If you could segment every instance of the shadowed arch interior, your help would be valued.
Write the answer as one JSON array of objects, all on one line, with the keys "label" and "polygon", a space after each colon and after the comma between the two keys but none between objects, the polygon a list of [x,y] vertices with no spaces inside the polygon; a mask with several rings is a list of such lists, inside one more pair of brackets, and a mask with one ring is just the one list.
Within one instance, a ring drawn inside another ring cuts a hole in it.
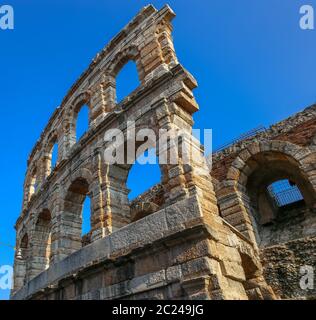
[{"label": "shadowed arch interior", "polygon": [[[62,219],[65,225],[67,225],[65,237],[69,240],[69,248],[67,248],[69,253],[76,251],[82,247],[82,239],[83,217],[82,219],[83,211],[83,207],[86,197],[90,197],[89,182],[84,178],[79,177],[74,180],[71,184],[67,192],[64,202],[64,211]],[[91,220],[91,214],[90,217]]]},{"label": "shadowed arch interior", "polygon": [[33,271],[34,275],[38,274],[45,270],[49,267],[50,263],[51,255],[51,230],[52,226],[51,215],[50,211],[44,208],[38,216],[37,221],[35,227],[33,240],[32,251],[33,267]]},{"label": "shadowed arch interior", "polygon": [[46,152],[44,157],[45,177],[49,176],[57,165],[58,163],[58,138],[56,133],[54,133],[54,135],[50,138],[48,143],[46,147]]},{"label": "shadowed arch interior", "polygon": [[[295,202],[297,207],[295,211],[300,212],[306,207],[311,209],[315,202],[315,193],[312,186],[307,177],[300,169],[299,164],[291,157],[280,152],[270,151],[255,154],[246,162],[248,175],[246,180],[239,184],[239,189],[246,192],[244,199],[247,210],[252,218],[259,243],[269,244],[273,239],[273,234],[268,235],[270,240],[265,240],[262,238],[267,238],[267,227],[273,233],[273,229],[282,219],[284,220],[287,213],[286,207],[279,207],[269,191],[269,186],[274,183],[281,180],[288,180],[291,184],[297,186],[304,200]],[[278,231],[280,234],[280,227]]]}]

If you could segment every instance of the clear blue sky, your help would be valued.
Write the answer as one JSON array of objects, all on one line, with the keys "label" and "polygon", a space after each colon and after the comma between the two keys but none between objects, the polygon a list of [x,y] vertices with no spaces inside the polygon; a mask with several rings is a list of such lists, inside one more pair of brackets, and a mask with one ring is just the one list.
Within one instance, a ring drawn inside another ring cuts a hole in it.
[{"label": "clear blue sky", "polygon": [[[316,31],[304,31],[299,28],[299,7],[304,4],[312,4],[316,10],[316,0],[171,0],[167,1],[177,14],[174,23],[174,39],[176,51],[180,61],[198,80],[199,88],[194,92],[201,109],[195,116],[195,128],[212,128],[215,147],[259,125],[268,125],[284,118],[315,102],[316,98],[315,78],[316,62]],[[0,242],[15,244],[15,234],[13,226],[21,210],[22,188],[28,155],[50,116],[69,88],[87,66],[98,51],[148,2],[140,0],[103,1],[99,0],[45,0],[9,0],[5,2],[15,7],[15,31],[0,31],[0,109],[1,129],[0,149],[1,199]],[[13,250],[0,245],[0,265],[13,263]],[[149,175],[143,174],[137,180],[150,185]],[[151,0],[157,8],[161,8],[166,2]],[[8,292],[0,291],[0,299],[7,298]]]}]

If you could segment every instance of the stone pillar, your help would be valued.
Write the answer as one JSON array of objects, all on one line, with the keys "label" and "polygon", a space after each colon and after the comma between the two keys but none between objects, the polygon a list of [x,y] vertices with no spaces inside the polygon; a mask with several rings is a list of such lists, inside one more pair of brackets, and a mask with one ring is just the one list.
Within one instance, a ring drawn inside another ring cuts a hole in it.
[{"label": "stone pillar", "polygon": [[131,218],[129,202],[128,197],[129,191],[126,187],[126,181],[128,173],[128,168],[125,166],[115,165],[111,165],[106,176],[105,183],[105,188],[101,191],[103,192],[104,206],[104,212],[107,219],[107,228],[110,233],[115,231],[131,222]]},{"label": "stone pillar", "polygon": [[92,190],[91,194],[91,242],[93,242],[104,237],[110,233],[108,228],[104,205],[105,201],[103,190],[106,186],[104,182],[104,178],[103,171],[104,164],[102,162],[101,150],[97,149],[94,151],[92,164],[93,166],[93,178],[94,184],[89,188]]},{"label": "stone pillar", "polygon": [[[257,241],[253,226],[253,223],[250,219],[251,215],[247,212],[245,207],[246,201],[240,198],[240,193],[236,191],[235,186],[230,186],[228,182],[222,182],[216,192],[218,202],[221,212],[222,217],[229,223],[232,225],[245,236],[252,241],[254,246],[257,248]],[[252,208],[248,207],[249,213]]]},{"label": "stone pillar", "polygon": [[44,210],[39,216],[37,221],[35,221],[35,225],[33,230],[31,234],[31,241],[30,239],[31,247],[31,251],[29,265],[29,279],[33,278],[39,274],[44,271],[49,267],[51,250],[51,215],[48,210]]},{"label": "stone pillar", "polygon": [[57,186],[53,194],[50,205],[52,218],[51,223],[51,245],[50,264],[52,264],[60,261],[68,255],[66,251],[65,251],[63,247],[65,240],[64,230],[67,226],[64,226],[65,221],[63,216],[64,214],[64,201],[62,197],[62,194],[60,186]]},{"label": "stone pillar", "polygon": [[69,256],[72,253],[82,248],[82,239],[81,241],[82,233],[82,219],[81,214],[83,205],[82,205],[85,196],[81,195],[80,197],[80,201],[77,201],[78,194],[72,196],[76,199],[75,201],[69,198],[64,200],[63,210],[60,215],[59,245],[59,257],[62,258]]},{"label": "stone pillar", "polygon": [[90,109],[90,126],[97,126],[104,118],[106,114],[112,111],[115,107],[115,78],[107,74],[103,74],[100,80],[90,88],[90,99],[89,103]]},{"label": "stone pillar", "polygon": [[26,277],[26,262],[22,255],[22,251],[21,249],[17,249],[14,260],[14,274],[13,285],[13,289],[11,294],[17,291],[23,287],[25,283]]}]

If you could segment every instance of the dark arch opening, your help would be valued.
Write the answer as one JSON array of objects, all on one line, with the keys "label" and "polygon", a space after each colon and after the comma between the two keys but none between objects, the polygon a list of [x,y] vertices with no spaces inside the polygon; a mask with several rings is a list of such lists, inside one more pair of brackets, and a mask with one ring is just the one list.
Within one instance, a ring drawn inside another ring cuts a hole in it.
[{"label": "dark arch opening", "polygon": [[68,237],[69,235],[71,244],[69,250],[70,248],[70,253],[75,251],[79,249],[83,246],[89,243],[91,239],[90,230],[90,223],[92,214],[90,200],[89,186],[88,182],[83,178],[77,178],[71,185],[67,193],[65,201],[65,206],[64,223],[71,222],[71,228],[68,229],[70,233],[66,236]]},{"label": "dark arch opening", "polygon": [[245,188],[246,194],[249,200],[245,200],[246,207],[252,217],[259,244],[262,246],[267,246],[286,241],[291,240],[295,237],[303,236],[293,230],[300,229],[304,232],[303,224],[311,218],[309,213],[315,202],[315,193],[308,179],[302,171],[294,159],[287,156],[279,152],[265,152],[253,156],[247,163],[250,170]]},{"label": "dark arch opening", "polygon": [[29,255],[29,238],[27,233],[25,233],[20,242],[20,245],[17,251],[17,257],[20,261],[20,270],[17,270],[18,276],[22,277],[21,278],[22,284],[23,286],[28,281],[28,277],[27,273],[28,271]]},{"label": "dark arch opening", "polygon": [[39,215],[36,223],[34,236],[33,245],[34,250],[33,254],[36,259],[37,263],[36,264],[37,268],[36,273],[39,273],[45,270],[49,267],[51,258],[51,214],[48,209],[44,209]]},{"label": "dark arch opening", "polygon": [[[22,238],[20,244],[20,248],[24,250],[27,249],[28,249],[29,242],[28,235],[29,234],[25,234]],[[23,253],[22,256],[23,258]]]}]

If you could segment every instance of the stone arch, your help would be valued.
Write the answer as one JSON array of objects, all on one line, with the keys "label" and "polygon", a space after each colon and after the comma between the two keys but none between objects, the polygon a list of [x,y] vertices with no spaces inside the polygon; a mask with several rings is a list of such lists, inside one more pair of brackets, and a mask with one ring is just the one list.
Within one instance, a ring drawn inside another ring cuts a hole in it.
[{"label": "stone arch", "polygon": [[[127,182],[130,171],[134,164],[122,165],[113,164],[108,166],[107,180],[108,182],[106,196],[107,194],[106,203],[108,204],[106,213],[109,218],[109,223],[110,231],[113,232],[140,218],[157,211],[161,208],[158,205],[147,199],[139,199],[132,208],[132,201],[129,200],[128,196],[131,190],[128,189]],[[162,197],[164,196],[164,192],[162,190]],[[161,177],[163,173],[161,169]]]},{"label": "stone arch", "polygon": [[[289,142],[276,140],[274,141],[264,141],[259,143],[255,143],[249,146],[239,154],[232,164],[227,174],[227,180],[232,182],[237,191],[242,192],[246,183],[251,170],[250,162],[258,155],[271,153],[278,154],[283,157],[283,161],[286,161],[290,163],[299,170],[302,175],[309,186],[311,193],[316,192],[316,188],[311,181],[315,172],[313,165],[314,156],[309,148],[303,148]],[[310,198],[307,191],[305,191],[306,198]],[[313,203],[314,197],[307,202]]]},{"label": "stone arch", "polygon": [[[273,220],[276,213],[276,209],[270,201],[266,189],[269,184],[282,179],[289,179],[297,185],[303,196],[307,207],[314,208],[316,201],[316,190],[311,178],[315,173],[312,163],[311,152],[308,148],[302,148],[294,144],[283,141],[264,141],[253,143],[240,152],[228,171],[225,183],[219,193],[226,196],[219,196],[219,202],[223,216],[229,222],[242,231],[253,240],[262,241],[260,235],[261,225],[265,224]],[[230,200],[231,206],[228,205],[228,197]],[[255,230],[256,237],[252,234]]]},{"label": "stone arch", "polygon": [[28,233],[25,232],[21,238],[20,243],[18,247],[21,251],[20,253],[23,259],[26,259],[28,257],[29,253],[29,238]]},{"label": "stone arch", "polygon": [[25,190],[26,197],[26,201],[27,203],[31,200],[32,196],[36,193],[38,187],[39,179],[39,171],[37,165],[37,163],[34,163],[29,169],[26,179]]},{"label": "stone arch", "polygon": [[[129,142],[126,130],[121,138],[123,143],[116,147],[122,150],[120,154],[124,153],[123,163],[119,164],[108,164],[107,158],[102,160],[105,164],[103,176],[106,176],[106,181],[107,189],[104,201],[110,205],[106,207],[106,214],[108,217],[110,233],[140,218],[157,211],[164,205],[167,194],[164,190],[168,190],[169,172],[171,165],[162,163],[159,163],[159,150],[158,145],[159,131],[158,124],[151,126],[148,122],[136,121],[135,134],[136,136],[141,130],[150,128],[153,136],[149,136],[145,141],[138,141],[134,142],[134,147],[129,155],[127,156],[129,149],[127,146]],[[130,191],[127,186],[127,182],[130,171],[135,163],[136,159],[146,151],[155,148],[156,146],[156,155],[161,174],[161,181],[158,187],[152,190],[148,190],[149,194],[143,193],[144,197],[138,198],[135,203],[129,201],[128,196]],[[161,197],[158,201],[154,201],[155,193]],[[141,152],[139,147],[142,147]]]},{"label": "stone arch", "polygon": [[[180,139],[176,156],[176,163],[165,162],[159,163],[161,174],[161,187],[158,191],[162,194],[163,199],[160,201],[158,206],[149,204],[148,214],[159,210],[162,206],[173,203],[175,197],[171,195],[170,191],[174,191],[178,197],[185,197],[189,192],[188,190],[193,184],[191,180],[194,174],[198,174],[201,185],[205,175],[205,179],[209,179],[209,174],[205,164],[202,160],[199,147],[191,140],[185,141],[188,136],[192,137],[186,129],[181,133],[185,136]],[[129,191],[126,184],[129,172],[133,164],[128,162],[126,156],[123,158],[123,164],[115,164],[107,165],[104,171],[107,178],[107,190],[105,200],[106,203],[111,204],[106,209],[106,213],[109,217],[111,232],[120,228],[135,220],[135,217],[144,217],[143,213],[139,213],[131,212],[131,204],[128,199],[128,195]],[[153,131],[154,136],[146,145],[146,149],[150,149],[154,146],[158,147],[159,133],[159,121],[154,125],[150,127],[150,119],[154,119],[156,115],[151,114],[147,117],[143,117],[141,121],[137,121],[135,130],[136,134],[142,129],[148,129],[149,126]],[[186,164],[186,166],[182,165],[181,150],[186,142],[190,148],[197,148],[194,161],[196,171],[182,177],[184,170],[187,172],[193,171],[193,165]],[[121,139],[122,143],[117,148],[121,148],[122,152],[118,152],[121,154],[127,149],[126,144],[128,143],[126,129],[124,135]],[[168,143],[161,149],[165,149],[168,155],[172,152],[176,152],[172,145]],[[134,145],[134,153],[145,142],[139,142]],[[175,132],[182,131],[177,126],[170,127]],[[213,191],[212,185],[207,185],[207,192]],[[141,209],[144,208],[144,203],[138,203],[137,207]],[[156,155],[159,159],[160,156],[158,148]],[[133,154],[133,160],[136,160],[136,154]],[[109,163],[105,158],[103,163]],[[214,207],[216,214],[218,209]]]},{"label": "stone arch", "polygon": [[[44,144],[42,161],[43,169],[43,174],[44,178],[46,178],[51,174],[53,169],[54,169],[52,163],[53,150],[56,145],[59,151],[60,146],[58,133],[57,130],[53,130],[48,136],[45,143]],[[59,157],[58,155],[56,162],[56,166],[57,166],[59,161]]]},{"label": "stone arch", "polygon": [[70,187],[73,182],[78,179],[82,179],[86,180],[89,186],[91,186],[93,182],[93,176],[91,170],[87,168],[83,167],[82,167],[77,170],[73,172],[72,171],[71,177],[66,185],[64,189],[68,191]]},{"label": "stone arch", "polygon": [[28,279],[28,272],[29,264],[30,250],[29,237],[27,232],[23,229],[20,233],[22,235],[18,238],[16,251],[15,255],[14,276],[14,289],[16,290],[22,287],[27,283]]},{"label": "stone arch", "polygon": [[139,49],[135,45],[131,45],[121,50],[112,56],[114,57],[110,59],[106,66],[103,70],[103,82],[102,84],[103,96],[107,98],[107,106],[104,108],[108,111],[111,111],[115,109],[117,103],[116,98],[117,97],[116,90],[116,79],[119,73],[129,61],[133,61],[136,65],[136,67],[140,84],[145,84],[145,73],[141,58]]},{"label": "stone arch", "polygon": [[144,79],[144,70],[141,61],[140,57],[140,53],[137,47],[133,45],[121,50],[110,60],[108,69],[107,70],[107,74],[115,79],[115,78],[119,72],[124,66],[128,61],[134,61],[136,65],[140,82],[141,82],[143,83]]},{"label": "stone arch", "polygon": [[41,210],[35,217],[35,223],[33,227],[32,238],[32,252],[30,264],[30,277],[32,278],[44,271],[49,267],[51,259],[51,244],[52,222],[52,217],[51,213],[49,209],[46,208]]},{"label": "stone arch", "polygon": [[64,193],[65,195],[63,199],[60,229],[60,240],[64,243],[63,248],[63,254],[66,256],[82,248],[82,212],[84,200],[88,196],[91,200],[91,228],[95,227],[93,220],[93,208],[95,203],[95,199],[93,177],[90,170],[85,168],[81,168],[72,174],[71,178],[64,188]]},{"label": "stone arch", "polygon": [[70,105],[68,110],[68,114],[67,119],[64,120],[64,127],[65,125],[64,131],[66,131],[69,136],[68,138],[70,142],[70,146],[71,146],[77,143],[76,130],[78,116],[81,110],[84,106],[87,106],[89,110],[88,120],[89,126],[90,127],[93,122],[91,102],[90,100],[91,98],[91,93],[88,89],[84,91],[80,92],[76,95],[74,99]]}]

